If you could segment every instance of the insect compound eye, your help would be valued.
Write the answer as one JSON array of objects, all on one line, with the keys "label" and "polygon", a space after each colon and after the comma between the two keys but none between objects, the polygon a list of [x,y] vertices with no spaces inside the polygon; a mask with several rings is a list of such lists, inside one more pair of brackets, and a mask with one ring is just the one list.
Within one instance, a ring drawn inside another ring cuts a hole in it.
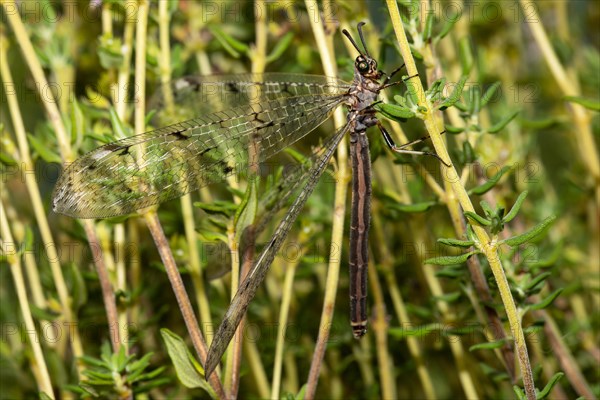
[{"label": "insect compound eye", "polygon": [[359,72],[363,73],[368,72],[369,68],[369,64],[367,60],[362,56],[358,56],[355,62],[355,65]]}]

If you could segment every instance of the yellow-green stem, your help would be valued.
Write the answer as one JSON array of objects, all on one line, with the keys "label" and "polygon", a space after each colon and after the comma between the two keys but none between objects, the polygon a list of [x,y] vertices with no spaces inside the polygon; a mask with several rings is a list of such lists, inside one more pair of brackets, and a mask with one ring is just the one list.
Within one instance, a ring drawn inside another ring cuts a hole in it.
[{"label": "yellow-green stem", "polygon": [[12,236],[4,206],[4,198],[0,203],[0,233],[2,237],[2,254],[7,257],[14,283],[27,335],[33,351],[37,373],[34,374],[39,390],[53,399],[55,399],[51,381],[46,363],[44,357],[39,338],[30,308],[27,296],[25,280],[23,274],[21,260],[16,249],[17,247]]},{"label": "yellow-green stem", "polygon": [[[25,181],[30,197],[34,213],[47,255],[65,321],[73,326],[71,341],[72,352],[76,358],[83,356],[83,351],[76,317],[72,311],[66,282],[63,275],[56,245],[52,236],[50,228],[35,176],[31,174],[25,174]],[[19,45],[36,81],[41,83],[38,87],[49,87],[18,13],[9,11],[5,13],[10,21]],[[34,170],[34,165],[31,159],[24,124],[16,96],[7,96],[7,101],[15,130],[21,161],[28,172]],[[2,76],[2,81],[5,86],[14,87],[14,84],[6,56],[7,44],[6,39],[3,35],[0,39],[0,72]],[[46,96],[40,96],[44,101],[48,112],[52,111],[58,114],[59,125],[64,129],[55,103]],[[5,1],[1,3],[5,7],[9,7],[11,2]],[[78,362],[78,370],[81,374],[81,367]]]},{"label": "yellow-green stem", "polygon": [[[521,320],[499,257],[496,243],[491,242],[485,230],[478,226],[473,226],[473,230],[479,241],[479,248],[487,259],[495,279],[507,314],[514,339],[524,384],[526,396],[530,400],[535,400],[535,388],[524,335],[521,324]],[[419,106],[423,106],[427,110],[424,114],[424,122],[437,154],[450,167],[442,166],[443,174],[445,181],[452,189],[451,193],[447,192],[449,202],[453,193],[456,197],[463,210],[475,212],[465,188],[461,185],[456,169],[452,164],[445,145],[441,137],[444,128],[441,120],[433,110],[431,103],[427,99],[420,79],[413,79],[416,96],[419,102]],[[418,73],[401,20],[397,3],[392,0],[386,0],[391,19],[403,59],[406,64],[408,75],[414,75]]]},{"label": "yellow-green stem", "polygon": [[[328,268],[324,302],[321,317],[318,336],[310,368],[305,395],[305,399],[314,398],[320,369],[330,332],[339,277],[340,261],[339,254],[343,238],[344,222],[346,203],[347,187],[350,177],[347,164],[348,160],[346,145],[344,141],[338,146],[337,155],[337,172],[332,227],[331,254]],[[323,65],[325,75],[335,77],[337,73],[334,55],[330,53],[326,44],[325,34],[319,12],[315,12],[310,20],[311,26]],[[334,114],[335,129],[342,127],[345,122],[342,110],[338,109]],[[313,0],[306,0],[306,9],[318,10],[318,3]]]}]

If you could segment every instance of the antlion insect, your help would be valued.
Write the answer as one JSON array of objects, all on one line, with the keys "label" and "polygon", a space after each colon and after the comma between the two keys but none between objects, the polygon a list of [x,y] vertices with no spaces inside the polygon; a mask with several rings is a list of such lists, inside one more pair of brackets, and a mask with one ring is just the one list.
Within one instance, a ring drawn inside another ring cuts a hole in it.
[{"label": "antlion insect", "polygon": [[347,124],[328,139],[322,150],[312,156],[312,166],[294,180],[295,186],[284,192],[288,199],[294,191],[298,191],[294,201],[238,290],[218,329],[210,348],[205,367],[207,377],[214,371],[253,297],[294,222],[327,166],[336,148],[345,134],[349,133],[352,165],[352,199],[349,254],[351,323],[354,337],[359,338],[366,334],[367,315],[366,306],[368,254],[368,234],[370,222],[371,170],[369,147],[366,131],[369,127],[378,126],[389,149],[398,153],[436,155],[429,153],[405,149],[423,139],[400,146],[396,144],[377,118],[373,107],[380,91],[397,83],[390,83],[392,78],[402,67],[395,70],[379,83],[384,73],[378,70],[376,61],[368,52],[362,32],[363,22],[356,27],[363,47],[362,51],[347,31],[342,31],[359,53],[355,60],[353,83],[348,83],[332,77],[275,73],[214,76],[184,79],[174,82],[174,90],[185,90],[188,96],[200,96],[216,88],[225,89],[235,93],[246,93],[253,88],[260,88],[257,96],[236,97],[229,108],[190,119],[102,146],[81,157],[65,169],[58,181],[53,196],[53,211],[78,218],[103,218],[127,214],[179,197],[208,184],[221,181],[228,175],[243,171],[253,164],[262,162],[299,140],[327,120],[337,106],[344,104],[348,107]]}]

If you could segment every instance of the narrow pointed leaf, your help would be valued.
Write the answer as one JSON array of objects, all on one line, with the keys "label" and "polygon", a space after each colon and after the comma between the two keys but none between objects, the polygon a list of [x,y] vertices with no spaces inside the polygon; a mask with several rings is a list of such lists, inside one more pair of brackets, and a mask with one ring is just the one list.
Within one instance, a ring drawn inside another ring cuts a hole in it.
[{"label": "narrow pointed leaf", "polygon": [[474,241],[468,240],[463,240],[448,238],[441,238],[437,240],[438,242],[449,246],[457,247],[466,248],[470,247],[474,245]]},{"label": "narrow pointed leaf", "polygon": [[438,108],[441,110],[445,110],[453,105],[459,100],[461,96],[466,82],[468,78],[468,75],[463,75],[458,81],[449,97],[448,97],[442,102]]},{"label": "narrow pointed leaf", "polygon": [[447,256],[431,258],[424,261],[425,264],[438,265],[454,265],[461,264],[467,261],[468,258],[475,254],[479,253],[479,251],[473,251],[457,256]]},{"label": "narrow pointed leaf", "polygon": [[395,209],[402,212],[410,213],[423,212],[429,209],[438,203],[431,201],[429,202],[425,202],[410,204],[395,204],[391,205],[391,208]]},{"label": "narrow pointed leaf", "polygon": [[481,195],[487,192],[493,188],[497,184],[500,179],[506,172],[510,170],[511,167],[505,166],[493,177],[483,184],[475,187],[469,190],[469,194],[474,194]]},{"label": "narrow pointed leaf", "polygon": [[555,216],[550,216],[543,221],[539,224],[530,230],[524,233],[505,240],[501,242],[508,245],[512,247],[518,246],[533,239],[544,231],[546,227],[553,223],[556,218]]},{"label": "narrow pointed leaf", "polygon": [[473,222],[480,225],[487,226],[491,225],[491,222],[485,218],[473,212],[467,211],[463,212],[467,218]]},{"label": "narrow pointed leaf", "polygon": [[547,307],[552,304],[553,301],[561,294],[564,289],[565,288],[559,288],[543,299],[538,303],[528,306],[532,310],[538,310],[543,309]]},{"label": "narrow pointed leaf", "polygon": [[415,113],[409,109],[405,107],[397,105],[381,103],[374,106],[375,110],[382,113],[386,117],[393,120],[404,120],[409,119],[415,117]]},{"label": "narrow pointed leaf", "polygon": [[547,398],[551,392],[553,388],[558,382],[565,374],[562,372],[557,372],[557,373],[553,375],[542,391],[541,390],[537,396],[537,400],[541,400]]},{"label": "narrow pointed leaf", "polygon": [[503,221],[503,222],[507,223],[511,221],[518,213],[522,204],[526,197],[528,193],[528,191],[524,191],[519,195],[510,211],[504,216]]},{"label": "narrow pointed leaf", "polygon": [[161,331],[161,335],[167,347],[168,354],[172,361],[179,379],[182,384],[189,388],[202,388],[214,398],[216,397],[212,389],[204,378],[202,368],[189,351],[182,338],[164,327]]},{"label": "narrow pointed leaf", "polygon": [[62,164],[62,160],[60,156],[49,148],[46,144],[41,142],[38,138],[28,133],[27,135],[29,142],[37,154],[45,161],[49,163],[55,163]]},{"label": "narrow pointed leaf", "polygon": [[575,96],[567,96],[566,95],[565,100],[582,105],[584,107],[593,111],[600,111],[600,101],[589,99],[583,97]]},{"label": "narrow pointed leaf", "polygon": [[500,82],[496,82],[490,86],[486,91],[482,97],[481,100],[481,107],[484,107],[493,97],[497,90],[500,86],[501,84]]},{"label": "narrow pointed leaf", "polygon": [[271,52],[266,58],[266,63],[270,63],[280,58],[291,43],[295,35],[291,32],[289,32],[281,38],[277,43]]},{"label": "narrow pointed leaf", "polygon": [[497,133],[500,131],[520,113],[520,110],[515,110],[510,114],[506,117],[491,127],[487,129],[487,132],[493,134]]}]

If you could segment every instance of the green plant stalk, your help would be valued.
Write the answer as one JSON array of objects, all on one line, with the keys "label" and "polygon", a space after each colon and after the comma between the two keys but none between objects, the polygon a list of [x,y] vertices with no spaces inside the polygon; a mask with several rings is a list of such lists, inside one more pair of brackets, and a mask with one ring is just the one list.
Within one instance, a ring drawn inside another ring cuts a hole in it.
[{"label": "green plant stalk", "polygon": [[[46,88],[50,87],[46,79],[41,65],[38,60],[34,49],[18,13],[13,11],[19,9],[13,0],[2,0],[1,3],[5,10],[5,15],[12,27],[19,46],[35,80],[40,88]],[[66,162],[74,161],[73,160],[69,143],[69,136],[62,122],[60,111],[58,110],[56,101],[49,101],[47,94],[40,95],[49,118],[54,128],[61,154]]]},{"label": "green plant stalk", "polygon": [[[113,92],[117,98],[112,101],[115,105],[115,110],[120,119],[125,121],[126,110],[128,102],[127,101],[128,96],[127,91],[130,74],[130,69],[133,46],[135,24],[134,23],[134,18],[127,17],[124,22],[123,43],[123,61],[119,67],[116,87],[113,87],[112,94]],[[135,9],[137,0],[127,0],[125,6],[127,10]]]},{"label": "green plant stalk", "polygon": [[[493,307],[485,306],[485,316],[480,304],[492,304],[492,297],[486,280],[481,268],[479,261],[476,257],[472,257],[467,260],[467,265],[472,282],[479,297],[479,301],[475,301],[475,296],[469,296],[476,313],[482,322],[487,319],[494,328],[492,331],[497,333],[495,338],[487,338],[490,340],[497,340],[506,338],[507,334],[497,312]],[[447,198],[446,203],[458,238],[467,238],[466,226],[464,218],[460,210],[460,206],[455,196],[446,196],[445,194],[439,198]],[[424,58],[424,62],[428,67],[427,79],[429,83],[440,77],[432,77],[433,71],[442,70],[438,66],[434,57],[431,42],[424,44],[419,50]],[[510,345],[507,343],[500,349],[495,350],[503,360],[508,373],[512,382],[515,380],[514,361],[514,354]],[[448,110],[455,126],[459,126],[463,125],[462,119],[460,119],[456,108],[452,107]],[[472,170],[471,168],[465,168],[462,172],[460,183],[464,186],[467,181]],[[469,126],[466,126],[467,140],[475,147],[474,138],[468,135]],[[462,136],[456,138],[457,146],[462,146]],[[451,189],[446,181],[444,184],[448,193]],[[461,75],[459,71],[455,71],[457,75]],[[426,6],[422,4],[421,7]]]},{"label": "green plant stalk", "polygon": [[[128,100],[127,88],[129,80],[134,28],[133,18],[126,17],[124,22],[123,43],[122,49],[123,61],[118,69],[116,80],[112,85],[113,102],[118,118],[123,122],[126,118]],[[128,317],[132,317],[132,324],[136,321],[133,317],[139,315],[138,304],[133,304],[130,310],[118,309],[118,318],[119,324],[118,328],[122,338],[127,337]],[[120,256],[115,266],[116,283],[118,290],[127,291],[126,276],[126,263],[124,257],[124,251],[120,251]],[[102,26],[104,35],[112,35],[112,12],[110,3],[103,3],[102,8]],[[125,249],[125,235],[123,223],[114,225],[115,235],[116,248]],[[136,288],[140,286],[138,278],[141,276],[140,269],[141,263],[131,263],[131,287]],[[139,241],[131,240],[138,235],[130,235],[130,241],[134,248],[140,249]],[[128,0],[125,4],[126,9],[128,10],[135,6],[132,0]],[[137,229],[132,223],[130,229]],[[123,342],[124,347],[129,345],[125,342]],[[128,316],[128,311],[132,312]]]},{"label": "green plant stalk", "polygon": [[[550,70],[554,77],[559,87],[565,96],[580,96],[579,83],[569,78],[569,77],[553,49],[537,10],[536,4],[529,0],[520,0],[520,4],[527,14],[530,19],[537,22],[529,24],[532,34],[542,53]],[[578,140],[579,150],[587,168],[592,175],[593,179],[596,196],[596,207],[600,207],[600,161],[590,126],[591,120],[591,114],[582,106],[575,103],[571,103],[569,108],[573,114],[573,118],[576,128],[572,131]]]},{"label": "green plant stalk", "polygon": [[[104,254],[100,255],[96,255],[95,260],[96,270],[101,286],[103,301],[105,305],[105,310],[107,314],[107,319],[112,348],[114,352],[118,352],[121,345],[121,332],[127,333],[126,327],[119,326],[119,323],[115,298],[112,286],[106,266],[104,262]],[[100,243],[96,235],[94,224],[90,222],[83,225],[89,243],[92,249],[96,249],[101,248],[97,245]]]},{"label": "green plant stalk", "polygon": [[[233,385],[234,365],[234,358],[236,358],[236,352],[241,350],[243,335],[242,335],[245,316],[238,326],[232,340],[229,344],[226,351],[226,360],[225,369],[223,373],[223,381],[227,393],[232,393],[232,389],[236,390]],[[231,257],[231,288],[230,299],[232,300],[235,296],[239,287],[240,281],[241,266],[239,256],[239,245],[236,240],[236,234],[233,219],[229,221],[227,232],[228,246]],[[238,353],[237,358],[241,355]]]},{"label": "green plant stalk", "polygon": [[[208,350],[202,334],[199,329],[198,323],[191,303],[185,289],[184,283],[178,270],[172,253],[157,215],[155,211],[147,211],[144,215],[147,226],[153,238],[162,260],[174,293],[175,295],[187,329],[197,354],[203,365],[205,363]],[[222,386],[217,373],[212,373],[208,379],[209,383],[219,398],[224,399],[228,398]]]},{"label": "green plant stalk", "polygon": [[243,349],[246,357],[249,368],[254,378],[253,383],[256,387],[258,392],[258,398],[268,398],[269,394],[269,386],[267,377],[264,366],[262,363],[260,353],[256,346],[256,342],[249,336],[245,336]]},{"label": "green plant stalk", "polygon": [[[127,284],[125,252],[126,247],[125,226],[122,224],[116,224],[114,228],[114,248],[116,252],[115,270],[116,289],[124,293],[127,291]],[[117,335],[114,339],[122,346],[124,346],[127,354],[129,348],[129,344],[127,340],[120,340],[120,337],[124,339],[128,337],[128,316],[126,308],[125,307],[117,308],[118,327],[111,328],[118,331]],[[115,348],[115,352],[119,351],[119,345],[112,347]]]},{"label": "green plant stalk", "polygon": [[[491,241],[484,229],[477,226],[472,227],[479,241],[479,247],[488,261],[495,278],[509,321],[514,340],[520,366],[526,395],[529,400],[536,399],[535,387],[520,317],[513,298],[499,257],[496,243]],[[465,189],[460,183],[457,172],[452,163],[440,134],[443,130],[443,125],[427,100],[420,79],[414,79],[417,98],[420,106],[424,106],[429,111],[424,114],[425,125],[437,153],[450,167],[442,167],[445,173],[444,183],[452,187],[452,192],[447,191],[449,201],[453,192],[464,211],[475,211]],[[416,75],[417,71],[400,17],[397,3],[391,0],[386,0],[394,29],[400,48],[402,56],[406,64],[409,75]]]},{"label": "green plant stalk", "polygon": [[[33,374],[40,392],[43,392],[53,399],[55,398],[50,377],[41,346],[29,305],[20,257],[15,250],[17,247],[12,236],[5,210],[3,201],[0,201],[0,233],[3,239],[2,244],[2,252],[7,258],[14,283],[17,296],[26,330],[32,349],[37,369],[33,368]],[[11,245],[14,246],[12,250],[6,247]]]},{"label": "green plant stalk", "polygon": [[[387,290],[389,293],[399,322],[404,323],[411,324],[410,316],[406,307],[393,272],[393,259],[387,246],[380,246],[380,260],[378,263],[385,277],[387,285]],[[437,399],[432,378],[426,365],[421,347],[417,338],[410,336],[406,337],[407,346],[412,357],[415,362],[418,375],[423,387],[424,397],[428,399]],[[385,236],[383,230],[383,225],[379,211],[373,212],[373,225],[372,227],[376,243],[385,243]]]},{"label": "green plant stalk", "polygon": [[[56,245],[53,239],[35,176],[31,174],[25,174],[25,182],[29,193],[37,223],[47,255],[60,303],[64,319],[69,323],[73,324],[71,345],[74,355],[77,359],[83,355],[83,351],[76,317],[72,311],[67,286],[60,264]],[[35,81],[39,83],[38,88],[48,87],[44,74],[18,13],[5,11],[27,63],[30,67]],[[14,126],[21,160],[28,172],[34,170],[34,165],[31,159],[23,121],[16,97],[7,95],[7,101]],[[6,55],[7,45],[6,40],[3,35],[0,39],[0,71],[5,87],[9,85],[14,86]],[[40,96],[48,110],[58,113],[55,102],[50,101],[47,96]],[[17,9],[13,2],[4,1],[0,3],[7,9],[12,3],[13,11]],[[64,132],[64,127],[59,115],[58,121]],[[81,370],[78,362],[78,370],[81,375]]]},{"label": "green plant stalk", "polygon": [[[461,341],[453,340],[449,340],[448,343],[456,364],[458,376],[466,398],[471,399],[475,399],[479,398],[475,385],[473,377],[469,371],[467,356],[463,345]],[[440,299],[445,295],[440,280],[435,274],[434,266],[428,265],[423,266],[423,274],[429,288],[433,297]],[[442,323],[451,324],[455,323],[458,319],[456,315],[451,309],[446,301],[436,299],[435,304],[444,319]],[[408,223],[416,243],[426,243],[425,234],[422,228],[422,224],[417,225],[413,220]]]},{"label": "green plant stalk", "polygon": [[[319,332],[309,372],[306,388],[305,399],[310,399],[314,398],[320,370],[331,328],[339,277],[340,259],[339,255],[332,253],[329,260],[323,308],[319,328]],[[344,221],[346,206],[347,188],[350,177],[348,167],[348,158],[345,140],[337,148],[337,170],[333,218],[332,227],[331,251],[338,253],[343,240]],[[330,76],[338,76],[334,56],[328,51],[325,34],[319,12],[313,14],[314,18],[310,18],[311,27],[318,47],[325,75]],[[337,130],[345,124],[342,110],[338,108],[334,114],[334,123]],[[318,10],[317,2],[313,0],[305,0],[307,9]]]},{"label": "green plant stalk", "polygon": [[[155,210],[149,209],[144,214],[146,224],[153,238],[165,267],[188,331],[201,362],[205,364],[207,353],[207,347],[201,332],[191,304],[167,240]],[[145,0],[139,0],[137,5],[136,38],[135,81],[137,89],[135,99],[135,133],[142,133],[145,129],[145,82],[146,60],[146,40],[149,3]],[[225,398],[226,394],[216,374],[211,374],[208,380],[216,394],[221,398]]]},{"label": "green plant stalk", "polygon": [[375,317],[373,318],[372,329],[375,335],[375,340],[379,370],[381,393],[381,397],[385,399],[393,399],[398,398],[393,373],[395,370],[393,359],[390,355],[388,344],[388,331],[389,325],[387,321],[387,316],[382,288],[378,277],[376,268],[372,267],[368,269],[368,281],[374,301],[371,312]]},{"label": "green plant stalk", "polygon": [[[283,358],[285,343],[285,338],[293,289],[294,278],[296,269],[306,250],[304,246],[300,246],[301,252],[293,261],[286,265],[284,283],[281,290],[282,294],[278,323],[276,346],[275,347],[275,354],[270,394],[269,398],[273,399],[280,398],[280,394]],[[301,243],[304,242],[304,235],[301,234],[297,241]]]},{"label": "green plant stalk", "polygon": [[[195,229],[195,217],[191,194],[186,194],[181,199],[182,216],[188,250],[190,277],[194,286],[199,312],[199,318],[203,327],[212,327],[212,321],[206,291],[202,277],[202,268],[197,243],[197,235]],[[173,95],[170,84],[172,78],[171,73],[171,56],[169,38],[169,34],[170,18],[168,10],[169,2],[159,2],[159,16],[158,21],[159,25],[160,65],[160,73],[163,93],[165,94],[165,102],[167,109],[174,109],[175,105]],[[204,331],[208,346],[212,339],[212,328]]]},{"label": "green plant stalk", "polygon": [[[560,331],[551,315],[544,309],[534,311],[534,316],[541,319],[545,322],[544,326],[544,330],[552,348],[552,352],[558,360],[562,369],[578,395],[586,399],[594,400],[597,399],[581,371],[577,362],[568,347],[564,342]],[[534,301],[540,301],[539,296],[535,296]]]},{"label": "green plant stalk", "polygon": [[[244,343],[243,334],[246,318],[244,317],[238,326],[231,346],[227,354],[227,362],[224,377],[226,388],[232,397],[237,397],[239,389],[242,358],[242,351]],[[251,50],[249,54],[252,63],[251,68],[251,72],[259,74],[263,73],[266,65],[267,37],[267,25],[266,16],[263,10],[267,9],[266,8],[263,0],[256,0],[254,9],[255,11],[255,46]],[[239,254],[239,244],[232,241],[237,236],[234,230],[230,239],[230,245],[234,246],[231,250],[231,254],[235,254],[237,270],[232,267],[232,299],[235,294],[239,286],[239,280],[245,278],[253,266],[254,242],[254,234],[247,235],[248,241],[246,244],[246,254],[242,255]],[[249,151],[251,155],[255,146],[249,146]],[[252,174],[258,173],[252,165],[248,168],[253,169]],[[241,255],[243,257],[241,265],[239,264]],[[249,232],[253,227],[248,227]]]}]

